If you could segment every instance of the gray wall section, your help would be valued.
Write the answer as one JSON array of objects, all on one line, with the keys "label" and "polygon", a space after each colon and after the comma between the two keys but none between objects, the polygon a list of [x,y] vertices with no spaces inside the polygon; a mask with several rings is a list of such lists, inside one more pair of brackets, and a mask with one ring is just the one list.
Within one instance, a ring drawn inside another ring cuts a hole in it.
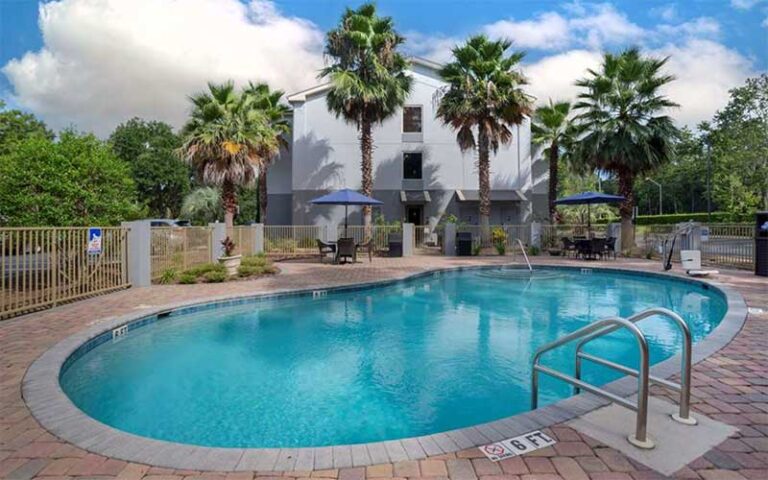
[{"label": "gray wall section", "polygon": [[291,225],[292,219],[293,195],[289,193],[268,193],[267,216],[267,224],[272,225]]},{"label": "gray wall section", "polygon": [[[460,202],[456,199],[454,190],[429,190],[431,201],[423,204],[423,223],[435,226],[443,216],[449,214],[457,215],[463,223],[478,224],[478,202]],[[294,191],[292,223],[296,225],[344,224],[344,206],[319,206],[308,203],[313,199],[326,193],[325,191]],[[498,202],[491,205],[491,224],[515,224],[524,223],[529,217],[529,202]],[[385,203],[381,207],[374,207],[374,216],[381,212],[387,221],[405,221],[406,207],[400,200],[400,190],[375,190],[372,196]],[[349,225],[362,225],[362,207],[349,206]]]}]

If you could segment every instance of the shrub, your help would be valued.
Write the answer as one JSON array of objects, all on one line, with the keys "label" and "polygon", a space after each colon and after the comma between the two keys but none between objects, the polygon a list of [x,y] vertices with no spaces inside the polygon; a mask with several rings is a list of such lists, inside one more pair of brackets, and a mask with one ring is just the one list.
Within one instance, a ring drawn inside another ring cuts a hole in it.
[{"label": "shrub", "polygon": [[499,227],[495,227],[491,233],[491,240],[496,250],[499,255],[505,255],[506,250],[507,234],[503,229]]},{"label": "shrub", "polygon": [[478,244],[473,245],[472,250],[472,255],[475,256],[479,256],[481,252],[482,248],[482,245],[478,243]]},{"label": "shrub", "polygon": [[[708,215],[705,211],[704,213],[687,213],[659,215],[641,215],[636,218],[636,225],[661,225],[681,223],[689,221],[700,222],[708,222]],[[741,214],[725,212],[712,212],[711,217],[711,223],[718,223],[745,222],[751,222],[754,218],[754,214]]]},{"label": "shrub", "polygon": [[203,278],[206,283],[218,283],[225,282],[228,277],[226,271],[219,271],[213,270],[215,271],[210,271],[203,275]]},{"label": "shrub", "polygon": [[529,256],[538,256],[540,253],[540,248],[534,245],[532,245],[527,248],[527,252]]},{"label": "shrub", "polygon": [[162,284],[169,284],[173,283],[176,279],[178,275],[177,269],[171,267],[164,270],[161,275],[158,281]]},{"label": "shrub", "polygon": [[269,264],[269,262],[265,255],[259,254],[260,255],[247,256],[243,257],[241,261],[241,266],[246,266],[263,267]]},{"label": "shrub", "polygon": [[224,252],[224,257],[229,257],[233,256],[235,250],[236,244],[228,235],[220,242],[223,248]]},{"label": "shrub", "polygon": [[197,277],[187,272],[184,272],[179,275],[178,282],[181,284],[193,284],[197,283]]},{"label": "shrub", "polygon": [[199,277],[213,271],[218,271],[225,272],[225,269],[222,265],[213,263],[208,263],[193,267],[188,269],[184,272],[195,277]]}]

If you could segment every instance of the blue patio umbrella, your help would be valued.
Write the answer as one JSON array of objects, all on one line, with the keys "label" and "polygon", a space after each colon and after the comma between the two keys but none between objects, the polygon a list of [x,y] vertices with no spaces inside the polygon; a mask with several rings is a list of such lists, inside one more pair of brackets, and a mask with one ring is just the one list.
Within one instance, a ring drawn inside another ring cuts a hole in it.
[{"label": "blue patio umbrella", "polygon": [[625,197],[621,196],[607,194],[600,192],[587,191],[561,198],[556,200],[554,204],[563,205],[581,205],[586,204],[588,207],[588,230],[591,230],[591,210],[590,205],[593,204],[619,203],[625,200]]},{"label": "blue patio umbrella", "polygon": [[310,201],[310,203],[318,205],[345,205],[345,214],[344,235],[347,236],[348,210],[348,206],[351,205],[382,205],[383,202],[364,195],[356,191],[349,189],[342,189],[317,198]]}]

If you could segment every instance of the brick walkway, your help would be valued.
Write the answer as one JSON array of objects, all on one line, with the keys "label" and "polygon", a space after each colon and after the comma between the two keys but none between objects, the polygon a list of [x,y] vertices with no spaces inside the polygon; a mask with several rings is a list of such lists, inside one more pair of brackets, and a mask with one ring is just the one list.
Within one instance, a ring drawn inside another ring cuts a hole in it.
[{"label": "brick walkway", "polygon": [[[492,464],[475,449],[427,459],[366,467],[306,472],[252,472],[218,473],[171,470],[116,460],[87,452],[58,439],[39,426],[21,399],[21,381],[28,366],[47,349],[61,339],[101,319],[137,311],[140,307],[221,295],[348,284],[398,277],[429,268],[496,262],[496,258],[466,259],[431,257],[415,257],[407,259],[375,259],[373,264],[364,263],[344,267],[297,262],[280,264],[282,273],[274,277],[222,285],[161,286],[117,292],[0,323],[0,479],[101,479],[116,478],[125,480],[242,479],[276,480],[280,477],[350,480],[397,478],[443,480],[553,480],[557,479],[634,480],[665,478],[617,452],[565,426],[555,426],[548,432],[559,440],[556,446]],[[676,473],[675,477],[707,480],[768,479],[768,329],[768,314],[750,314],[742,331],[728,346],[694,367],[693,409],[713,418],[739,427],[738,433]],[[717,280],[735,287],[744,297],[750,307],[768,308],[768,281],[744,272],[730,272],[718,276]],[[605,263],[614,266],[659,271],[659,263],[635,260]],[[550,263],[553,259],[542,257],[536,261]],[[655,395],[666,393],[656,389]]]}]

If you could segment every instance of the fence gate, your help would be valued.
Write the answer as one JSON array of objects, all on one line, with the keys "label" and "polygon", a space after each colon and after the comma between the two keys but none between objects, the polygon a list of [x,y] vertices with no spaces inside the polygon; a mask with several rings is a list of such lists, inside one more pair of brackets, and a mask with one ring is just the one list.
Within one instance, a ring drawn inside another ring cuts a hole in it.
[{"label": "fence gate", "polygon": [[127,229],[119,227],[90,228],[86,227],[71,227],[55,228],[42,227],[38,228],[0,228],[0,318],[5,318],[98,294],[108,292],[129,286],[127,267]]}]

